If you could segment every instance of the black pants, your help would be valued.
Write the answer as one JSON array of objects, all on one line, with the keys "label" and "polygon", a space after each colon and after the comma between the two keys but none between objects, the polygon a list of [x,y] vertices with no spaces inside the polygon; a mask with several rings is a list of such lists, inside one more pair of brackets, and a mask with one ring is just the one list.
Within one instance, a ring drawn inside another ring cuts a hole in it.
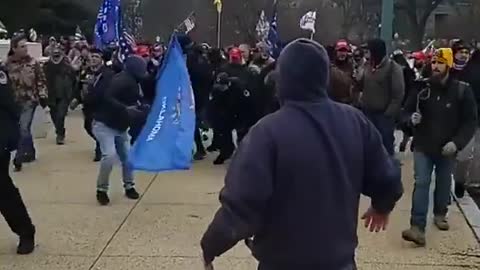
[{"label": "black pants", "polygon": [[235,146],[233,140],[232,131],[233,133],[233,128],[226,126],[222,128],[217,130],[218,136],[218,144],[221,157],[230,158],[235,150]]},{"label": "black pants", "polygon": [[13,181],[9,174],[10,152],[2,151],[0,154],[0,211],[9,226],[13,232],[20,236],[29,236],[35,234],[35,229],[30,218],[19,191],[13,183]]},{"label": "black pants", "polygon": [[68,110],[69,104],[69,100],[65,99],[56,99],[55,103],[51,104],[49,104],[51,118],[56,130],[56,135],[62,137],[66,136],[65,135],[65,120]]},{"label": "black pants", "polygon": [[95,152],[101,152],[99,143],[95,137],[92,130],[93,117],[93,113],[91,111],[87,110],[83,110],[84,120],[84,128],[87,133],[91,138],[95,140],[96,144]]}]

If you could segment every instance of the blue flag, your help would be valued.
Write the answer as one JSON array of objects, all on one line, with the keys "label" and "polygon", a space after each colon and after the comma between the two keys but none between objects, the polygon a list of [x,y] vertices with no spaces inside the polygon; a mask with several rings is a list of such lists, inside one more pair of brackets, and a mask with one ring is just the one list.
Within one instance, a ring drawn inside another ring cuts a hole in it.
[{"label": "blue flag", "polygon": [[277,5],[277,1],[274,1],[274,10],[272,20],[271,19],[267,40],[267,44],[269,47],[269,52],[271,57],[275,59],[279,57],[282,47],[281,42],[278,31],[278,22],[277,20],[278,16]]},{"label": "blue flag", "polygon": [[94,46],[99,49],[103,49],[113,42],[116,43],[119,39],[119,31],[121,28],[121,13],[120,0],[103,0],[103,4],[101,5],[98,13],[94,31],[95,35]]},{"label": "blue flag", "polygon": [[195,113],[195,106],[193,92],[183,52],[175,34],[172,37],[167,53],[157,79],[156,92],[155,100],[145,125],[137,140],[133,146],[129,155],[129,163],[134,170],[139,170],[155,172],[190,169],[192,161],[192,153],[194,142],[194,131],[196,118]]}]

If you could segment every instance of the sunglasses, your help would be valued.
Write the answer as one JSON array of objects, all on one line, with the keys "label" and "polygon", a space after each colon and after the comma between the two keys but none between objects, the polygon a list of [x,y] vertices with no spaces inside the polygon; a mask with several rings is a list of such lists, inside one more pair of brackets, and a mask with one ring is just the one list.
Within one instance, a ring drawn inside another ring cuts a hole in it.
[{"label": "sunglasses", "polygon": [[432,66],[433,65],[440,64],[448,64],[446,62],[436,61],[431,61]]}]

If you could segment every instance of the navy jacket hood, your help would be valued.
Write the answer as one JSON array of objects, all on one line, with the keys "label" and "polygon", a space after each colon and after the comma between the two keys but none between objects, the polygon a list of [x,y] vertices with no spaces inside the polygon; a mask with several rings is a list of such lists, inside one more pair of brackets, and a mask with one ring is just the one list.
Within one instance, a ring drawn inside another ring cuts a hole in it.
[{"label": "navy jacket hood", "polygon": [[327,91],[329,83],[329,65],[330,61],[327,52],[323,46],[314,41],[302,38],[294,41],[285,47],[280,56],[277,65],[277,84],[278,96],[282,102],[290,100],[291,101],[314,102],[322,98],[327,97]]}]

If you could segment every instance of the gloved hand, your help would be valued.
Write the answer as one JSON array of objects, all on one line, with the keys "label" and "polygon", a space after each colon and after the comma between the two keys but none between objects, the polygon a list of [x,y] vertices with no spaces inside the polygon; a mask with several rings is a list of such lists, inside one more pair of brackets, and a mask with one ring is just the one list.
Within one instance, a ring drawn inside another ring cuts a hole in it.
[{"label": "gloved hand", "polygon": [[415,126],[421,123],[422,119],[422,115],[420,113],[416,112],[412,114],[411,119],[411,123]]},{"label": "gloved hand", "polygon": [[149,104],[143,103],[137,107],[137,109],[143,112],[147,112],[149,111],[151,106]]},{"label": "gloved hand", "polygon": [[456,144],[453,142],[448,142],[442,149],[442,154],[445,156],[450,156],[456,154],[458,149],[457,148]]},{"label": "gloved hand", "polygon": [[48,102],[47,98],[43,97],[40,97],[39,99],[39,103],[42,108],[45,109],[47,107],[48,103]]}]

